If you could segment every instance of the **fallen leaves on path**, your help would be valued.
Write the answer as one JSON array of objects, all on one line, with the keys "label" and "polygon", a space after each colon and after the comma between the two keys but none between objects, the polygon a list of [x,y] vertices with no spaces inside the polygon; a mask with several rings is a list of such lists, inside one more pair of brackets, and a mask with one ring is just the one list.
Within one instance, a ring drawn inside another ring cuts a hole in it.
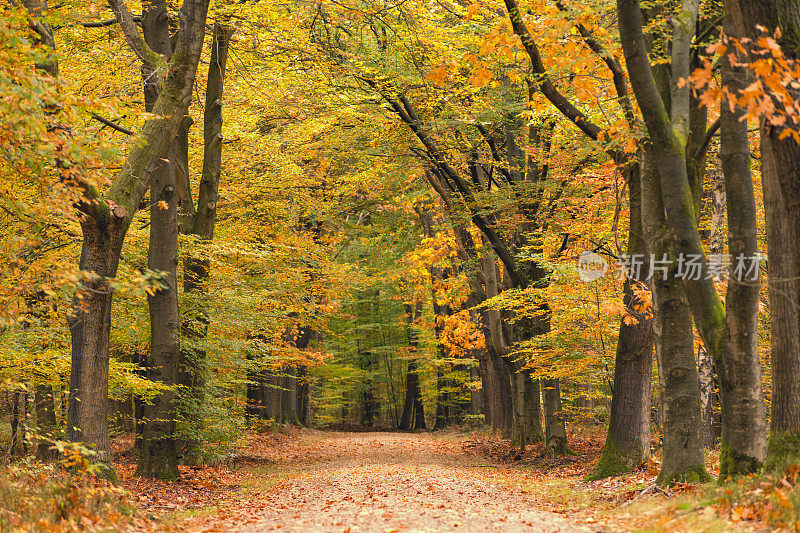
[{"label": "fallen leaves on path", "polygon": [[436,439],[424,434],[375,433],[334,433],[293,440],[267,439],[267,444],[255,435],[248,449],[250,459],[257,462],[273,458],[276,477],[280,478],[277,485],[260,489],[256,484],[218,504],[221,512],[217,515],[196,520],[192,526],[202,530],[237,530],[248,532],[276,530],[287,531],[454,531],[534,531],[539,532],[582,531],[557,514],[541,510],[528,492],[491,480],[487,473],[486,459],[464,455],[460,440]]},{"label": "fallen leaves on path", "polygon": [[[706,523],[723,524],[723,529],[743,524],[758,515],[748,506],[726,508],[676,502],[700,500],[699,488],[689,485],[657,490],[654,485],[659,465],[656,458],[636,472],[595,482],[582,481],[602,449],[603,435],[593,428],[570,434],[570,444],[577,455],[545,457],[541,445],[529,446],[524,455],[497,435],[445,433],[329,432],[293,428],[274,433],[255,433],[248,436],[224,466],[196,468],[181,467],[182,480],[172,483],[133,478],[134,467],[128,454],[120,450],[117,470],[134,503],[151,520],[137,530],[239,531],[245,533],[261,531],[381,532],[394,531],[521,531],[545,532],[598,531],[607,532],[640,529],[703,531]],[[714,459],[708,461],[712,471],[716,468]]]}]

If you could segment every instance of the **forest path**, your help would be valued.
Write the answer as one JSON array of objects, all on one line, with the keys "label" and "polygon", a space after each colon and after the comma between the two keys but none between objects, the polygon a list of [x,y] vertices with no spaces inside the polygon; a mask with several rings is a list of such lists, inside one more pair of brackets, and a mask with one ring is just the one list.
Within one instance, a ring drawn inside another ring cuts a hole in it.
[{"label": "forest path", "polygon": [[258,435],[251,442],[255,455],[270,466],[252,468],[253,477],[244,489],[239,504],[249,509],[249,524],[241,524],[242,513],[233,512],[240,522],[226,521],[225,529],[247,532],[268,531],[382,532],[393,531],[448,531],[559,532],[588,531],[570,523],[560,515],[539,509],[531,496],[512,484],[498,483],[496,468],[504,468],[483,458],[465,455],[459,441],[425,434],[391,433],[319,433],[282,443],[276,447],[274,441],[259,451]]}]

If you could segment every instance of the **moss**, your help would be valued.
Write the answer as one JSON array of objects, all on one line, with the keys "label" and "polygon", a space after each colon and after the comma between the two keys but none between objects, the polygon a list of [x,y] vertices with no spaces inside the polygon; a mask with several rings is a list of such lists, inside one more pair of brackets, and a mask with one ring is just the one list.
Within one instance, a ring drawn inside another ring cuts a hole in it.
[{"label": "moss", "polygon": [[786,431],[782,432],[773,432],[769,435],[765,469],[770,472],[777,472],[781,473],[789,466],[793,464],[800,465],[800,433],[792,431]]},{"label": "moss", "polygon": [[735,451],[723,442],[720,448],[720,478],[721,480],[728,476],[735,475],[743,475],[759,471],[763,465],[761,461],[748,455]]},{"label": "moss", "polygon": [[594,481],[626,473],[633,469],[630,464],[630,460],[622,454],[615,440],[608,436],[600,458],[589,473],[584,479],[586,481]]},{"label": "moss", "polygon": [[656,483],[661,486],[669,486],[678,483],[703,483],[712,481],[713,479],[706,469],[704,465],[696,465],[681,471],[666,472],[663,467],[656,480]]}]

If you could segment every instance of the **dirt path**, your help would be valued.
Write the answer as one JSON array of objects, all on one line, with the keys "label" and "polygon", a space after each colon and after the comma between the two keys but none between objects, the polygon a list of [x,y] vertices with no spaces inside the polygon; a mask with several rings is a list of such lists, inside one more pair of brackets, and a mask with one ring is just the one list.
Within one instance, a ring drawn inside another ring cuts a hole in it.
[{"label": "dirt path", "polygon": [[[554,532],[588,531],[572,525],[560,515],[537,509],[537,504],[530,496],[511,486],[496,484],[489,475],[497,466],[482,458],[465,456],[459,443],[422,434],[373,433],[325,433],[306,438],[301,442],[287,442],[284,448],[266,447],[259,454],[257,441],[252,443],[257,455],[273,464],[263,473],[278,480],[260,489],[253,483],[252,493],[244,496],[239,503],[257,511],[246,525],[227,523],[226,528],[250,533],[260,531],[386,532],[391,531],[517,531]],[[253,469],[254,477],[259,476],[257,467]]]}]

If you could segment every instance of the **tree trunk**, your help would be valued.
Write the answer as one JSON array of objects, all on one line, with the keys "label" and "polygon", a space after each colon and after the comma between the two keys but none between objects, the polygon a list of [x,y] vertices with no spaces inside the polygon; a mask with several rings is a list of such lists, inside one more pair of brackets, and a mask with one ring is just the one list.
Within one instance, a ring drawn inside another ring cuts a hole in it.
[{"label": "tree trunk", "polygon": [[[514,371],[506,360],[510,342],[503,327],[501,314],[498,310],[489,308],[482,311],[486,326],[488,346],[491,347],[489,353],[494,356],[492,363],[499,381],[498,385],[501,396],[501,402],[498,407],[503,410],[497,413],[498,417],[493,417],[498,428],[502,430],[507,437],[514,439],[514,429],[520,427],[519,417],[524,407],[516,404],[525,398],[516,394],[515,378]],[[496,257],[486,239],[484,239],[482,266],[486,299],[490,299],[499,295],[498,269],[496,262]]]},{"label": "tree trunk", "polygon": [[25,420],[27,416],[27,393],[17,391],[12,394],[11,417],[11,443],[9,449],[9,457],[14,458],[23,457],[27,452],[27,448],[25,430]]},{"label": "tree trunk", "polygon": [[[734,430],[735,418],[745,412],[754,417],[759,417],[755,398],[761,393],[751,389],[756,380],[753,373],[757,368],[757,356],[748,344],[729,337],[730,320],[734,322],[737,333],[745,330],[741,314],[752,313],[748,308],[731,310],[736,316],[729,319],[712,280],[700,237],[695,214],[694,198],[687,168],[687,140],[690,134],[691,100],[689,88],[678,84],[678,79],[689,77],[691,46],[700,0],[683,0],[681,9],[673,20],[672,57],[670,87],[670,110],[666,108],[653,76],[643,35],[642,15],[638,0],[617,0],[621,38],[633,89],[642,112],[652,144],[652,153],[658,167],[661,197],[669,225],[675,257],[680,261],[694,261],[698,267],[695,273],[682,275],[681,281],[700,335],[720,367],[729,359],[728,371],[720,370],[720,384],[723,421],[723,443],[721,464],[724,469],[732,468],[731,473],[724,470],[720,474],[741,473],[742,468],[754,469],[763,459],[763,436],[756,431],[738,432]],[[729,211],[730,227],[755,235],[754,218],[750,217],[746,206],[739,214],[738,207],[735,213],[743,216],[737,225],[730,219],[735,211]],[[732,433],[730,442],[725,441],[726,416]],[[754,418],[752,428],[760,428],[764,423],[763,419]],[[740,395],[725,392],[746,389],[748,394]],[[732,237],[733,241],[747,238],[743,233]],[[749,338],[755,337],[756,330],[746,332]],[[739,305],[744,302],[735,295],[734,299]],[[729,378],[743,382],[725,382]],[[743,367],[735,368],[741,362],[745,362]]]},{"label": "tree trunk", "polygon": [[529,371],[521,370],[513,375],[515,392],[518,396],[515,407],[519,412],[515,413],[515,425],[513,433],[512,443],[520,446],[520,451],[524,453],[526,445],[544,441],[544,432],[542,424],[542,409],[540,385],[540,379],[532,380]]},{"label": "tree trunk", "polygon": [[[173,388],[177,383],[180,348],[180,339],[177,282],[178,240],[177,200],[174,163],[176,156],[176,142],[173,142],[166,158],[157,162],[151,173],[150,212],[150,235],[148,253],[148,270],[162,272],[161,287],[148,296],[150,320],[150,353],[146,360],[145,373],[150,380]],[[178,479],[176,433],[176,393],[171,390],[156,395],[152,402],[143,403],[139,423],[139,455],[136,475],[169,480]],[[169,16],[165,0],[155,0],[143,5],[142,26],[145,41],[149,47],[169,60],[172,50],[169,38]],[[145,110],[151,113],[158,96],[159,86],[151,76],[144,79],[145,96]]]},{"label": "tree trunk", "polygon": [[36,419],[39,436],[48,440],[40,440],[37,446],[36,453],[37,458],[43,461],[48,462],[56,460],[58,455],[57,451],[53,447],[53,443],[50,441],[56,438],[57,425],[54,398],[54,391],[51,385],[40,384],[35,387],[34,401],[36,413]]},{"label": "tree trunk", "polygon": [[418,337],[414,328],[415,322],[419,319],[422,306],[420,301],[413,306],[406,303],[406,318],[407,322],[406,331],[407,339],[410,349],[410,358],[406,375],[406,389],[403,409],[398,429],[406,430],[417,429],[425,429],[425,419],[416,360],[418,345]]},{"label": "tree trunk", "polygon": [[[148,269],[166,273],[161,282],[163,286],[148,296],[151,344],[150,354],[146,361],[146,374],[149,380],[173,387],[178,383],[180,344],[180,322],[177,295],[178,233],[174,175],[172,166],[164,161],[161,168],[155,170],[151,191],[151,209],[150,242],[148,256]],[[143,403],[142,412],[139,457],[136,475],[170,480],[179,478],[176,433],[176,393],[172,390],[159,393],[151,402]],[[166,209],[158,203],[163,201],[167,204]]]},{"label": "tree trunk", "polygon": [[762,154],[762,180],[766,218],[768,255],[770,319],[770,348],[772,367],[772,383],[771,416],[766,465],[769,470],[780,474],[791,463],[800,461],[800,380],[796,378],[800,373],[800,318],[797,276],[794,259],[797,253],[795,247],[800,229],[797,223],[798,218],[791,218],[787,202],[779,182],[779,174],[784,171],[777,166],[774,139],[762,132],[761,138]]},{"label": "tree trunk", "polygon": [[134,144],[124,164],[104,196],[88,183],[79,184],[85,197],[78,207],[84,213],[81,222],[83,236],[80,269],[91,274],[81,294],[83,298],[76,298],[69,317],[72,342],[72,359],[70,383],[70,401],[67,426],[69,438],[92,445],[97,452],[99,461],[107,466],[106,476],[115,477],[108,452],[108,391],[109,345],[112,292],[109,282],[116,274],[124,237],[136,211],[150,184],[153,169],[165,155],[188,108],[205,33],[204,29],[209,0],[185,0],[180,10],[180,26],[175,37],[176,51],[169,64],[147,47],[125,5],[119,0],[110,0],[110,4],[129,44],[143,61],[143,67],[154,71],[162,68],[165,74],[159,96],[153,106],[153,116],[145,122],[139,143]]},{"label": "tree trunk", "polygon": [[674,276],[676,267],[662,202],[659,182],[651,153],[645,153],[642,171],[642,211],[643,233],[654,258],[671,257],[667,275],[657,274],[651,280],[653,299],[653,329],[659,372],[660,391],[663,408],[663,454],[662,467],[656,482],[660,484],[670,484],[677,481],[709,481],[710,477],[705,468],[702,444],[699,433],[700,413],[698,377],[693,348],[694,339],[691,312],[686,301],[680,281]]},{"label": "tree trunk", "polygon": [[310,383],[308,377],[308,373],[305,367],[301,366],[298,369],[298,416],[299,424],[307,427],[310,423]]},{"label": "tree trunk", "polygon": [[[726,300],[726,318],[727,330],[725,355],[718,366],[720,381],[720,401],[723,406],[722,419],[722,447],[720,455],[720,477],[755,472],[761,468],[766,454],[766,424],[760,361],[758,353],[758,309],[760,285],[756,214],[756,205],[750,168],[750,149],[744,110],[738,107],[732,110],[726,101],[720,109],[721,138],[720,151],[727,203],[731,208],[728,212],[728,248],[736,266],[729,279]],[[722,59],[722,82],[734,92],[746,88],[747,80],[741,68],[733,67],[725,55]],[[725,33],[729,35],[736,33],[730,15],[726,15],[724,26]],[[739,267],[743,263],[748,267],[754,266],[754,271],[742,272]]]},{"label": "tree trunk", "polygon": [[296,426],[300,425],[297,409],[297,384],[296,367],[290,366],[285,369],[281,379],[282,383],[282,418],[285,423]]},{"label": "tree trunk", "polygon": [[[476,390],[472,387],[470,390],[470,409],[469,413],[473,421],[472,423],[476,423],[476,418],[484,414],[485,401],[483,388]],[[470,369],[470,381],[473,383],[480,382],[480,373],[479,366],[476,366],[474,362]],[[473,350],[472,360],[477,362],[479,358],[476,352],[479,350]]]},{"label": "tree trunk", "polygon": [[527,439],[529,443],[543,442],[545,438],[544,429],[542,423],[543,412],[542,412],[541,389],[541,383],[539,379],[531,379],[529,375],[525,382],[525,391],[524,395],[525,409],[525,422]]},{"label": "tree trunk", "polygon": [[[196,236],[203,242],[213,241],[217,210],[219,184],[222,167],[222,101],[229,43],[235,29],[215,21],[205,97],[203,132],[204,138],[204,159],[198,195],[197,212],[193,210],[188,183],[188,169],[183,173],[185,181],[184,209],[191,214],[185,232]],[[203,405],[205,401],[207,354],[204,349],[190,348],[182,351],[180,382],[185,388],[184,399],[180,406],[180,417],[185,427],[181,437],[182,459],[183,464],[199,464],[203,461],[202,447]],[[185,337],[192,340],[202,340],[207,334],[210,319],[205,305],[207,281],[210,277],[210,261],[207,257],[187,256],[184,260],[184,291],[196,295],[196,307],[183,323],[182,330]]]},{"label": "tree trunk", "polygon": [[[701,431],[701,439],[706,447],[717,447],[721,429],[718,413],[719,407],[719,398],[716,391],[717,385],[715,377],[715,370],[712,356],[706,347],[701,344],[698,351],[698,365],[700,388],[702,426]],[[714,175],[714,186],[712,192],[710,244],[710,257],[716,261],[721,261],[726,233],[726,222],[725,217],[726,205],[724,176],[720,168]]]},{"label": "tree trunk", "polygon": [[79,267],[82,271],[94,273],[87,279],[83,298],[75,298],[69,317],[72,346],[69,398],[67,420],[67,436],[72,441],[80,441],[92,447],[96,453],[95,461],[106,466],[104,475],[112,480],[116,478],[108,451],[108,382],[112,292],[108,280],[115,276],[122,243],[122,227],[124,223],[121,217],[112,215],[110,220],[87,217],[82,220],[83,243]]},{"label": "tree trunk", "polygon": [[[768,469],[780,472],[788,465],[800,461],[800,384],[796,378],[800,371],[800,341],[798,337],[798,306],[800,302],[800,231],[796,222],[800,219],[800,145],[790,136],[781,140],[784,127],[772,126],[766,118],[761,121],[761,139],[763,163],[762,173],[767,221],[770,284],[772,373],[773,379],[772,412],[766,464]],[[753,39],[760,37],[759,26],[765,28],[766,35],[774,35],[775,29],[780,27],[782,36],[777,39],[786,58],[796,60],[800,57],[800,49],[796,37],[800,29],[800,2],[793,0],[781,2],[774,0],[732,0],[725,4],[734,20],[737,35],[744,35]],[[778,114],[784,112],[782,103],[773,99]]]},{"label": "tree trunk", "polygon": [[543,389],[544,405],[545,431],[545,453],[549,456],[570,454],[572,453],[567,444],[567,437],[561,399],[560,382],[559,378],[546,378],[541,380]]},{"label": "tree trunk", "polygon": [[643,237],[642,225],[641,166],[638,162],[625,170],[629,191],[630,209],[627,252],[630,257],[642,256],[642,265],[628,273],[623,288],[623,301],[627,312],[637,321],[633,325],[621,320],[616,351],[609,426],[606,440],[600,459],[586,478],[593,480],[632,471],[648,460],[650,453],[650,423],[653,346],[652,319],[647,311],[642,309],[644,303],[635,296],[634,288],[644,289],[650,266],[648,247]]}]

